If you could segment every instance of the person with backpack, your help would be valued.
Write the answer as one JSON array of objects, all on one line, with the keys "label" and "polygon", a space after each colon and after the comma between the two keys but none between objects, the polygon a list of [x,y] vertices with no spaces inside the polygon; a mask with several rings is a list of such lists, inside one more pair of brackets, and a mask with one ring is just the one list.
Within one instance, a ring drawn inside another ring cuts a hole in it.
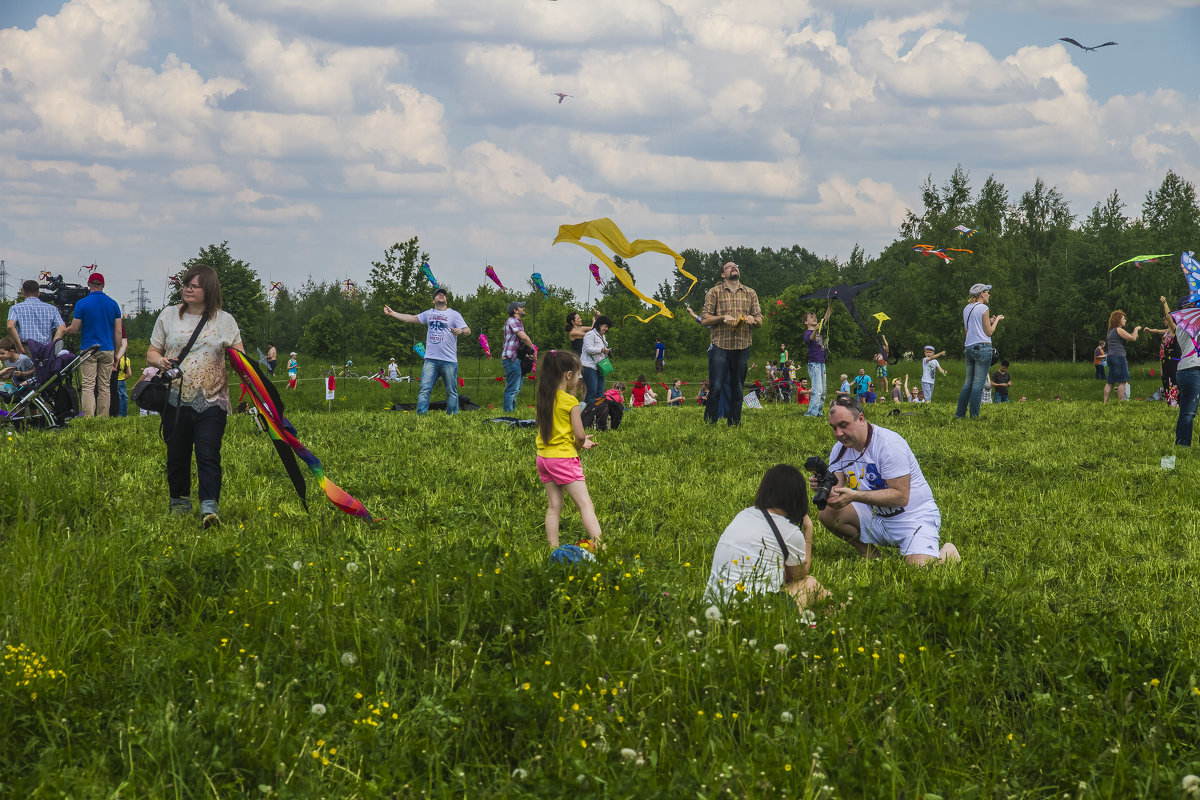
[{"label": "person with backpack", "polygon": [[521,388],[526,370],[523,365],[523,353],[518,352],[525,348],[532,352],[536,346],[525,331],[522,320],[526,313],[525,301],[513,301],[507,306],[508,318],[504,327],[504,335],[501,360],[505,375],[506,385],[503,397],[503,408],[505,412],[514,412],[516,405],[516,400]]}]

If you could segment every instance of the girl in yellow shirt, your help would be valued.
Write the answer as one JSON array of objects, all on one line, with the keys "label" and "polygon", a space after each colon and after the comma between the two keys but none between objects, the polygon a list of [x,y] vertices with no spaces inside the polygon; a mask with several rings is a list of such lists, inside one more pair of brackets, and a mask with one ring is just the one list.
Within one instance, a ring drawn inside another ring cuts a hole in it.
[{"label": "girl in yellow shirt", "polygon": [[580,360],[573,352],[552,350],[546,353],[538,370],[539,377],[536,402],[537,440],[537,469],[547,494],[548,506],[545,518],[546,536],[551,546],[557,548],[559,544],[559,527],[565,494],[569,495],[579,510],[591,550],[599,545],[601,530],[586,486],[578,451],[594,448],[595,442],[585,432],[582,421],[580,404],[574,394],[580,382],[582,366]]}]

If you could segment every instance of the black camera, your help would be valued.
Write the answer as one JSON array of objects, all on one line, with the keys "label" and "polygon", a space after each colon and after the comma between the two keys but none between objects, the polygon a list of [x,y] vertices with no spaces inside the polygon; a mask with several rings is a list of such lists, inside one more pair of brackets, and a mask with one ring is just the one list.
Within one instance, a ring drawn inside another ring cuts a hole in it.
[{"label": "black camera", "polygon": [[85,286],[65,282],[62,275],[47,277],[45,284],[39,287],[39,299],[43,302],[53,305],[59,310],[64,320],[72,315],[74,306],[79,300],[87,296],[89,292]]},{"label": "black camera", "polygon": [[836,473],[830,472],[824,460],[817,456],[807,458],[804,468],[815,476],[817,483],[817,488],[813,496],[813,502],[819,511],[825,510],[831,490],[836,487],[838,480]]}]

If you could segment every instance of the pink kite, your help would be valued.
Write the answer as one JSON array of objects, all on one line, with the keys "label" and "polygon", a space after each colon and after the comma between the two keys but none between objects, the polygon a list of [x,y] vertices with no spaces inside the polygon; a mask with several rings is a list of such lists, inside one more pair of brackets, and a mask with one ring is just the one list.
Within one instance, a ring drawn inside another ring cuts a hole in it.
[{"label": "pink kite", "polygon": [[603,281],[602,280],[599,273],[599,266],[594,263],[589,264],[589,269],[595,280],[597,285],[602,285]]},{"label": "pink kite", "polygon": [[480,346],[484,353],[489,359],[492,358],[492,354],[490,350],[490,344],[485,334],[480,334],[478,340]]},{"label": "pink kite", "polygon": [[485,268],[485,275],[495,283],[502,291],[506,291],[506,287],[503,285],[493,267],[489,265]]}]

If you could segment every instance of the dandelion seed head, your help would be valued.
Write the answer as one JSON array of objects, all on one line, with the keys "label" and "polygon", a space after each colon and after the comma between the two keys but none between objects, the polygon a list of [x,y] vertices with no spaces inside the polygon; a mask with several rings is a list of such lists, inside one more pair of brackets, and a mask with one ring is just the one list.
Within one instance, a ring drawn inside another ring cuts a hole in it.
[{"label": "dandelion seed head", "polygon": [[793,714],[788,711],[783,711],[780,715],[780,721],[786,724],[793,722],[794,718]]},{"label": "dandelion seed head", "polygon": [[711,605],[704,612],[706,618],[713,621],[717,621],[721,619],[721,613],[719,609],[716,605]]},{"label": "dandelion seed head", "polygon": [[354,653],[347,651],[342,654],[340,659],[342,664],[345,666],[353,666],[358,662],[358,658]]},{"label": "dandelion seed head", "polygon": [[777,653],[782,654],[786,653],[789,647],[784,643],[777,643],[773,648]]},{"label": "dandelion seed head", "polygon": [[312,713],[318,716],[324,715],[327,710],[325,705],[320,703],[316,703],[312,705],[311,710]]},{"label": "dandelion seed head", "polygon": [[297,560],[292,563],[292,568],[296,571],[300,571],[303,566],[302,562]]}]

